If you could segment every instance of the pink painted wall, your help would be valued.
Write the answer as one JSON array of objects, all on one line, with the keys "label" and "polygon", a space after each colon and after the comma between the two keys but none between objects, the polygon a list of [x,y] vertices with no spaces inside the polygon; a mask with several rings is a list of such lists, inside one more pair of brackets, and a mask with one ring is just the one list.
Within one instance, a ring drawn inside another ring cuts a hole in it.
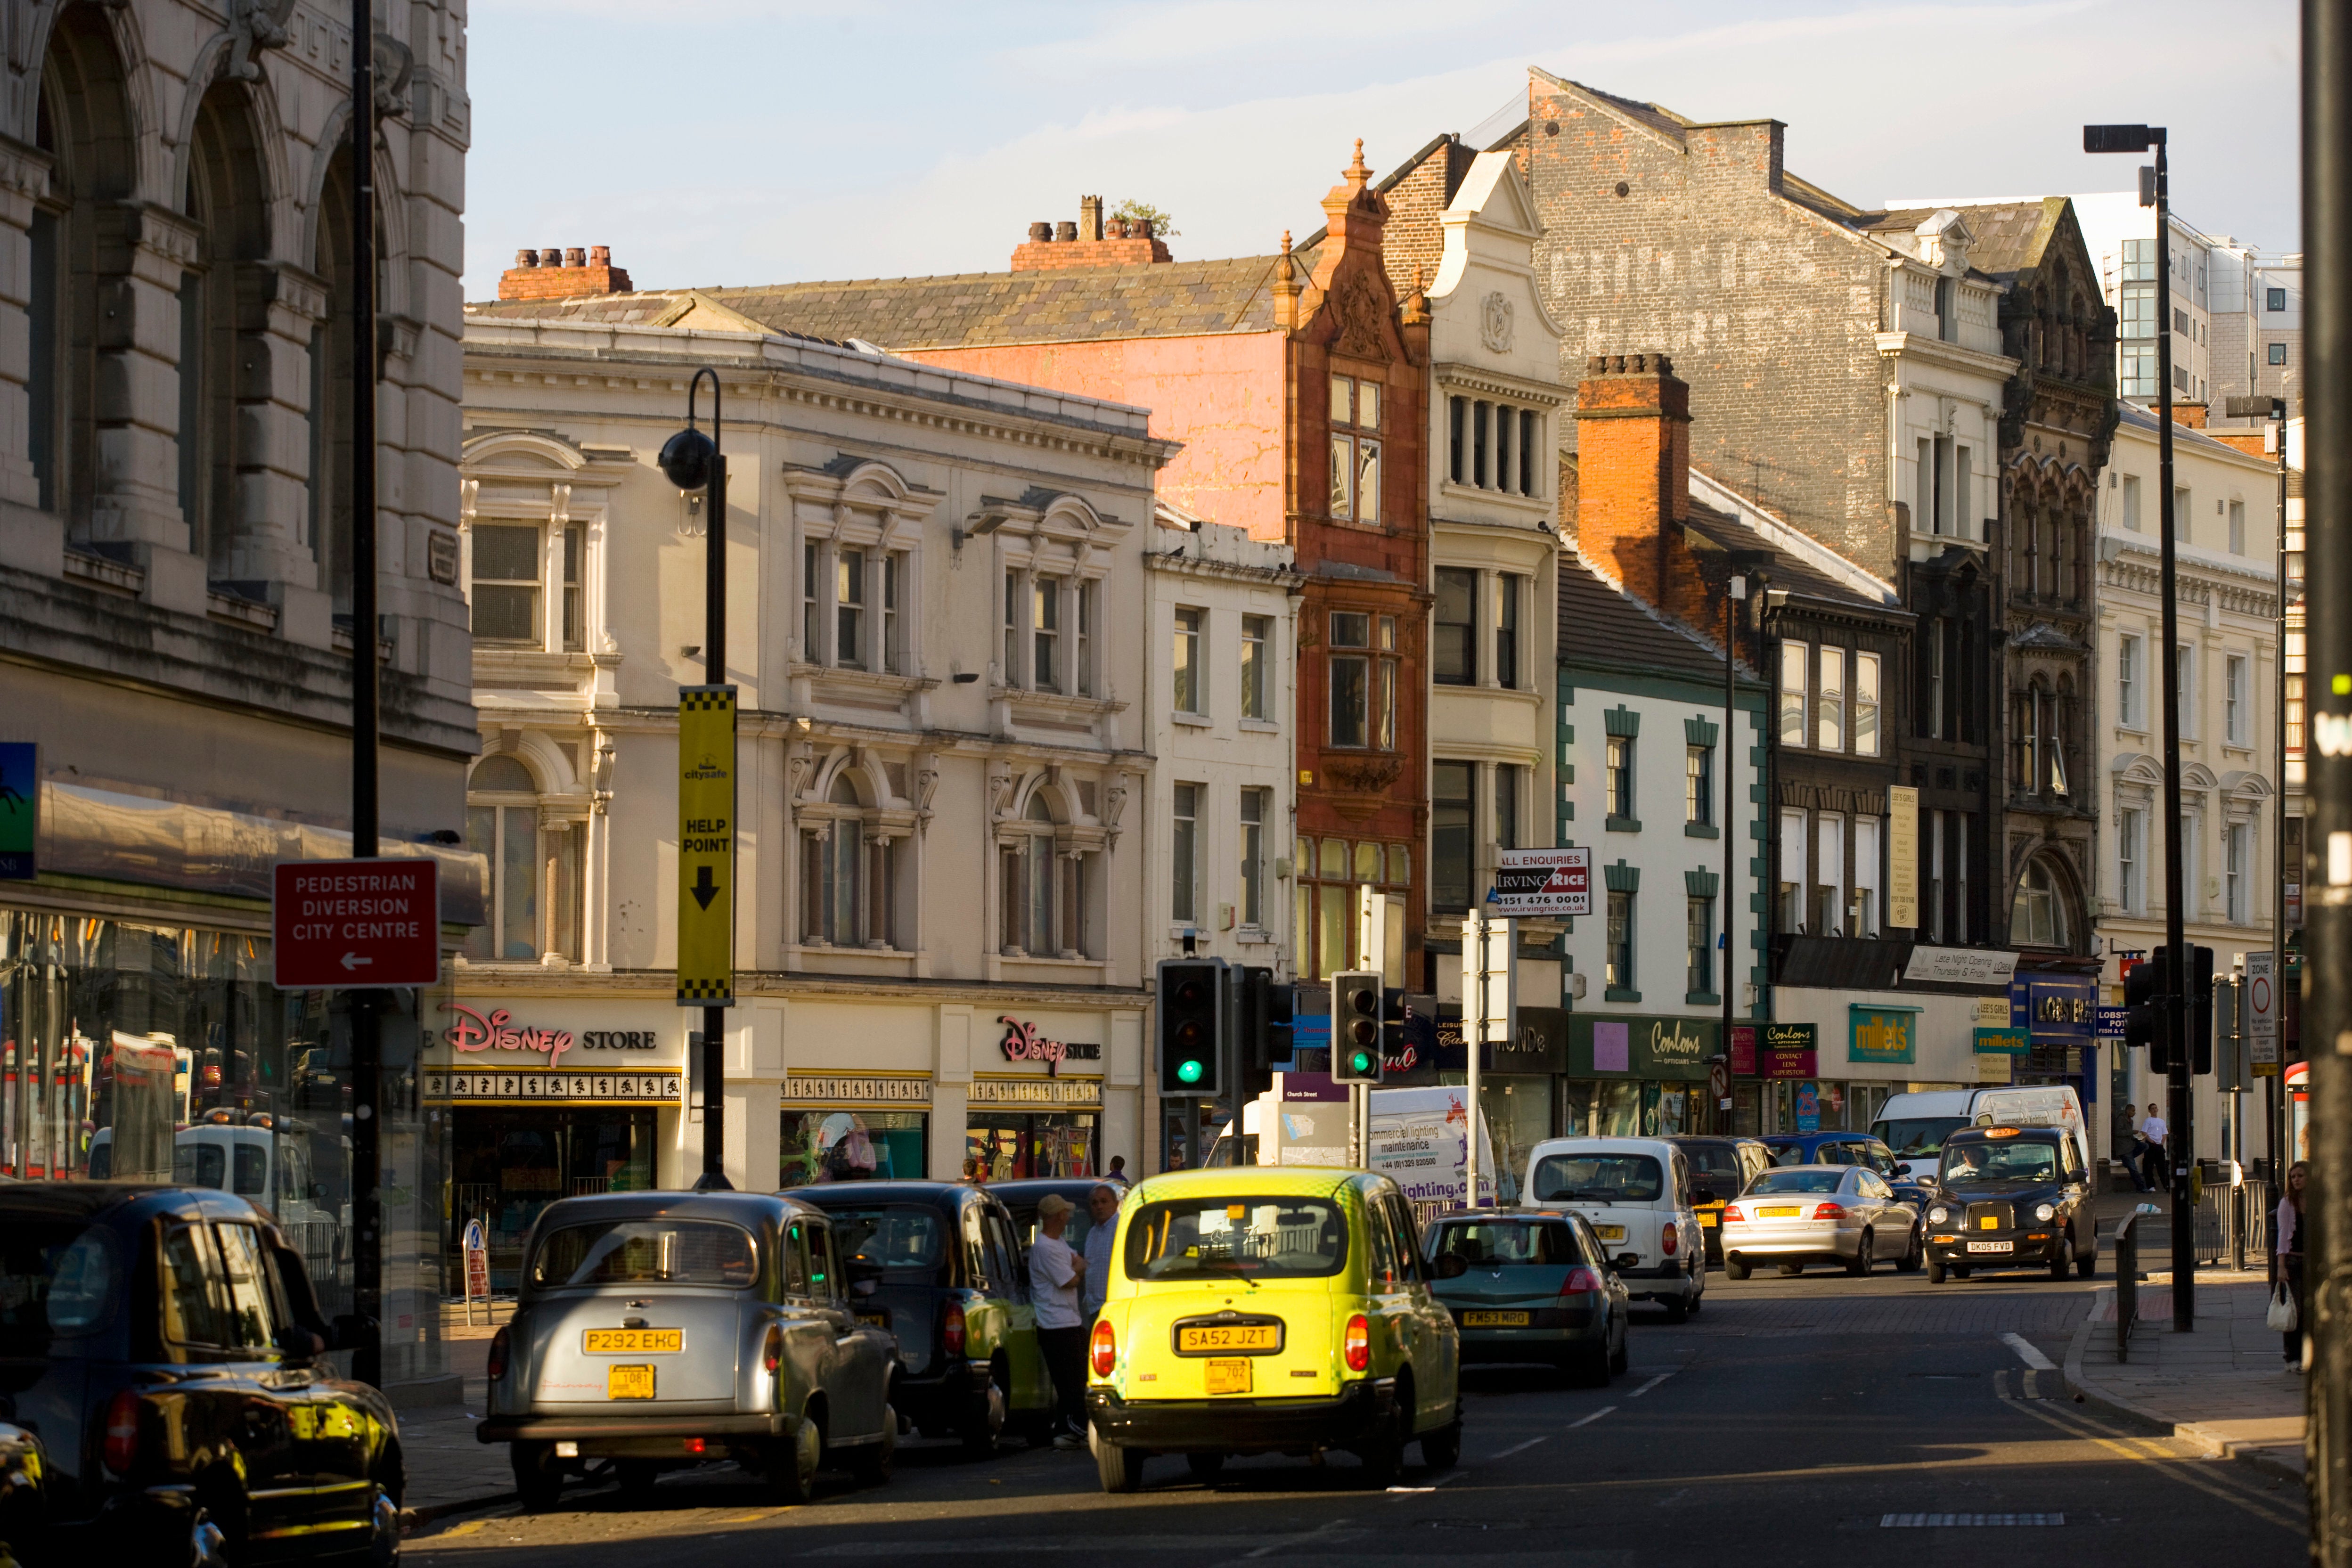
[{"label": "pink painted wall", "polygon": [[1153,436],[1182,442],[1185,447],[1160,472],[1158,488],[1162,499],[1210,521],[1247,528],[1257,540],[1280,541],[1286,537],[1284,454],[1285,336],[1270,330],[1263,332],[1076,342],[907,350],[904,356],[978,374],[1147,407]]}]

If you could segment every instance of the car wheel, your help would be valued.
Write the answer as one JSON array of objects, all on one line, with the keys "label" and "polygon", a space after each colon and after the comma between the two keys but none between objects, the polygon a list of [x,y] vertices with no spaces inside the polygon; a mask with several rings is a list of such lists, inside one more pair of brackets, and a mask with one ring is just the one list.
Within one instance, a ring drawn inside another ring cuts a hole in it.
[{"label": "car wheel", "polygon": [[1930,1283],[1939,1285],[1945,1281],[1947,1275],[1946,1265],[1940,1260],[1931,1256],[1927,1259],[1926,1266],[1927,1278]]},{"label": "car wheel", "polygon": [[881,1440],[848,1450],[845,1458],[845,1467],[861,1484],[877,1485],[885,1483],[890,1479],[898,1439],[898,1418],[894,1408],[886,1405]]},{"label": "car wheel", "polygon": [[1610,1358],[1605,1343],[1571,1346],[1563,1357],[1559,1369],[1573,1386],[1587,1388],[1605,1387],[1610,1380]]},{"label": "car wheel", "polygon": [[823,1447],[823,1433],[814,1418],[803,1417],[792,1436],[767,1445],[764,1466],[769,1490],[775,1502],[787,1506],[802,1505],[813,1500]]},{"label": "car wheel", "polygon": [[1895,1262],[1897,1272],[1916,1272],[1920,1268],[1924,1258],[1925,1245],[1923,1234],[1916,1227],[1909,1233],[1907,1251]]},{"label": "car wheel", "polygon": [[1699,1282],[1700,1288],[1690,1296],[1687,1305],[1687,1312],[1694,1317],[1699,1313],[1703,1306],[1705,1291],[1703,1277]]},{"label": "car wheel", "polygon": [[1220,1452],[1195,1452],[1185,1455],[1188,1470],[1193,1478],[1203,1482],[1213,1481],[1223,1470],[1227,1457]]},{"label": "car wheel", "polygon": [[1423,1435],[1418,1441],[1423,1463],[1433,1470],[1450,1469],[1458,1463],[1461,1452],[1463,1429],[1458,1420]]},{"label": "car wheel", "polygon": [[1396,1407],[1388,1429],[1355,1451],[1363,1468],[1367,1483],[1382,1489],[1393,1482],[1402,1468],[1404,1446],[1411,1439],[1416,1395],[1409,1371],[1400,1373],[1394,1384]]},{"label": "car wheel", "polygon": [[2075,1268],[2079,1278],[2087,1279],[2095,1277],[2096,1269],[2096,1260],[2095,1254],[2086,1254],[2076,1258]]},{"label": "car wheel", "polygon": [[1678,1296],[1662,1300],[1658,1302],[1664,1310],[1666,1321],[1670,1324],[1678,1324],[1686,1321],[1689,1315],[1689,1305],[1684,1297]]},{"label": "car wheel", "polygon": [[1873,1272],[1874,1243],[1873,1233],[1865,1228],[1857,1241],[1854,1256],[1844,1263],[1846,1273],[1852,1277],[1866,1277]]},{"label": "car wheel", "polygon": [[957,1424],[957,1434],[967,1454],[977,1458],[993,1454],[1007,1421],[1007,1400],[992,1369],[991,1378],[985,1387],[969,1397],[964,1414]]},{"label": "car wheel", "polygon": [[2073,1248],[2071,1238],[2062,1234],[2058,1248],[2052,1258],[2049,1267],[2050,1276],[2053,1279],[2063,1280],[2068,1277],[2073,1264]]},{"label": "car wheel", "polygon": [[614,1471],[623,1499],[631,1508],[641,1509],[650,1506],[654,1500],[660,1468],[651,1460],[625,1460],[615,1462]]},{"label": "car wheel", "polygon": [[1140,1489],[1145,1458],[1140,1452],[1097,1436],[1094,1445],[1101,1487],[1106,1493],[1132,1493]]},{"label": "car wheel", "polygon": [[1752,1270],[1751,1264],[1736,1255],[1727,1255],[1725,1261],[1725,1270],[1728,1278],[1737,1281],[1744,1281],[1750,1278]]},{"label": "car wheel", "polygon": [[563,1470],[554,1458],[551,1443],[515,1442],[510,1445],[510,1462],[518,1496],[525,1512],[545,1512],[556,1507],[564,1481]]}]

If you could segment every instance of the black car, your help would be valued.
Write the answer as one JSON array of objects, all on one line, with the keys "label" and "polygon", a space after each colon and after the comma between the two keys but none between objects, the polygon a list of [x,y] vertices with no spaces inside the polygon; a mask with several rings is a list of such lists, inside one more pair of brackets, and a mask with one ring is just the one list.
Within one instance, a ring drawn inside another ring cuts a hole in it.
[{"label": "black car", "polygon": [[377,1390],[337,1377],[320,1359],[336,1335],[322,1317],[299,1257],[270,1218],[242,1199],[217,1190],[110,1183],[25,1183],[0,1187],[0,1535],[26,1564],[103,1562],[211,1565],[226,1562],[395,1561],[404,1474],[396,1417]]},{"label": "black car", "polygon": [[1683,1152],[1693,1176],[1692,1205],[1705,1233],[1706,1260],[1711,1264],[1721,1264],[1720,1215],[1726,1202],[1746,1190],[1750,1182],[1775,1163],[1772,1152],[1760,1139],[1738,1136],[1675,1135],[1665,1139]]},{"label": "black car", "polygon": [[2046,1267],[2053,1279],[2064,1279],[2070,1264],[2083,1279],[2094,1276],[2096,1261],[2096,1234],[2089,1184],[2074,1139],[2063,1128],[1992,1126],[1963,1128],[1948,1134],[1942,1147],[1937,1194],[1926,1210],[1929,1280],[1940,1284],[1948,1273],[1965,1279],[1975,1269]]},{"label": "black car", "polygon": [[992,1452],[1006,1427],[1035,1443],[1050,1436],[1052,1400],[1027,1290],[1026,1252],[1011,1211],[992,1189],[974,1184],[909,1181],[853,1181],[795,1186],[788,1194],[830,1214],[847,1272],[861,1289],[856,1308],[860,1320],[891,1331],[901,1365],[893,1387],[892,1404],[928,1437],[956,1436],[974,1454]]}]

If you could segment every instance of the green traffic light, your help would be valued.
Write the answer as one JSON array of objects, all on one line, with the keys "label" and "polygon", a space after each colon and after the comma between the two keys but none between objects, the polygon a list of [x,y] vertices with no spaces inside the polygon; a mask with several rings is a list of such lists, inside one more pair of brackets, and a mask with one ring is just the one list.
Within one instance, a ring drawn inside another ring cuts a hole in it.
[{"label": "green traffic light", "polygon": [[1181,1082],[1187,1084],[1198,1082],[1203,1075],[1203,1064],[1197,1059],[1188,1059],[1179,1065],[1176,1076]]},{"label": "green traffic light", "polygon": [[1351,1073],[1357,1075],[1370,1074],[1373,1064],[1369,1053],[1361,1051],[1351,1052],[1349,1060]]}]

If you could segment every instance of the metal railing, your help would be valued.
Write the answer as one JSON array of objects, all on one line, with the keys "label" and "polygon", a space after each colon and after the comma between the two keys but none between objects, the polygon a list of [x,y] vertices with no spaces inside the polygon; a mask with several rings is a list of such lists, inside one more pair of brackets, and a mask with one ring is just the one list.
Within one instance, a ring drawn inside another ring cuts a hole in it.
[{"label": "metal railing", "polygon": [[2126,1216],[2110,1240],[2116,1281],[2115,1306],[2116,1324],[2116,1356],[2118,1363],[2127,1361],[2130,1334],[2137,1316],[2138,1272],[2137,1223],[2142,1215],[2136,1212]]}]

